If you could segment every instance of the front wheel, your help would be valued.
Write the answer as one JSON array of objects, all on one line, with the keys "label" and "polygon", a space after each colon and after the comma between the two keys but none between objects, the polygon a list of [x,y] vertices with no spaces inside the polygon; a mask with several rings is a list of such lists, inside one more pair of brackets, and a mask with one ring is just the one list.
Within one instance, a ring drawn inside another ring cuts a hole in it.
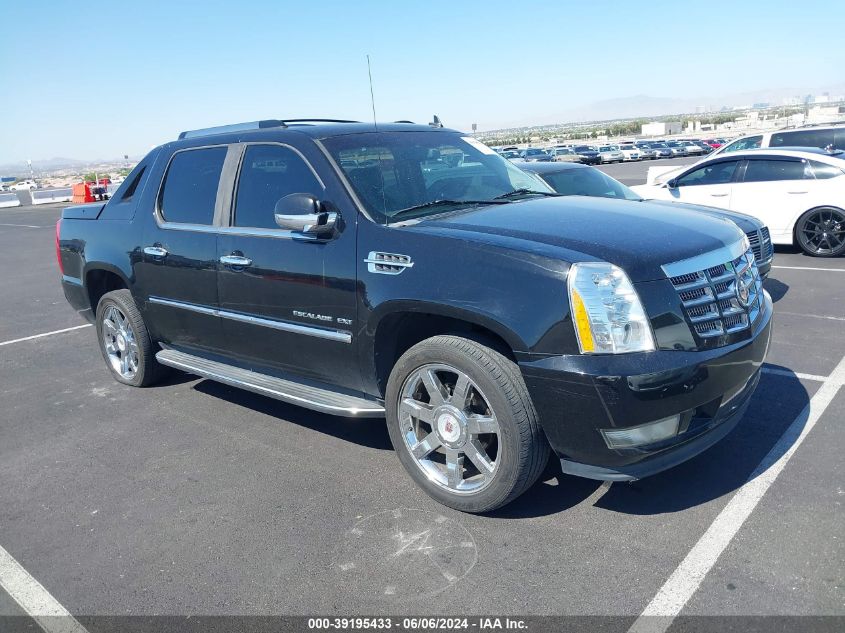
[{"label": "front wheel", "polygon": [[446,505],[465,512],[487,512],[507,504],[533,485],[544,468],[549,455],[549,447],[541,431],[536,413],[518,367],[512,361],[488,346],[461,337],[445,335],[425,340],[408,350],[395,364],[387,384],[386,403],[389,434],[399,459],[414,481],[432,497]]},{"label": "front wheel", "polygon": [[806,254],[817,257],[835,257],[845,254],[845,211],[834,207],[819,207],[808,211],[801,216],[796,224],[795,234],[797,243]]}]

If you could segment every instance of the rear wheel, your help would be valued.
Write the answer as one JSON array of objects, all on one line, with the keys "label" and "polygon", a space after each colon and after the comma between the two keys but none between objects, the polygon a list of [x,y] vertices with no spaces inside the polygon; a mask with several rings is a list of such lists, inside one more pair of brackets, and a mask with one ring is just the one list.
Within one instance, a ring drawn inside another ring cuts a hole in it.
[{"label": "rear wheel", "polygon": [[167,369],[156,361],[154,347],[143,320],[129,291],[124,288],[104,294],[98,304],[96,314],[96,327],[101,351],[107,366],[116,380],[127,385],[145,387],[153,384],[167,373]]},{"label": "rear wheel", "polygon": [[835,257],[845,254],[845,211],[834,207],[819,207],[808,211],[799,218],[795,228],[796,240],[801,249],[809,255],[819,257]]},{"label": "rear wheel", "polygon": [[431,496],[445,505],[467,512],[486,512],[503,506],[521,494],[535,482],[547,462],[550,449],[540,429],[536,413],[517,365],[497,351],[480,343],[457,336],[436,336],[414,346],[398,360],[388,381],[386,401],[389,433],[398,457],[415,482]]}]

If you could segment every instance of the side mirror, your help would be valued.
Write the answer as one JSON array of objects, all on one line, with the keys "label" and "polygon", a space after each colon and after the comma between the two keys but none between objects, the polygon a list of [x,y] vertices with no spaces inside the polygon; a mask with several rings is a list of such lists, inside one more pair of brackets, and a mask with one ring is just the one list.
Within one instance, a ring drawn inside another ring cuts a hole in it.
[{"label": "side mirror", "polygon": [[284,197],[277,202],[274,209],[275,222],[280,228],[314,236],[323,236],[333,233],[336,227],[338,219],[338,213],[325,210],[325,204],[310,194],[304,193],[294,193]]},{"label": "side mirror", "polygon": [[667,188],[672,189],[676,189],[678,185],[678,182],[676,178],[674,178],[669,180],[666,184]]}]

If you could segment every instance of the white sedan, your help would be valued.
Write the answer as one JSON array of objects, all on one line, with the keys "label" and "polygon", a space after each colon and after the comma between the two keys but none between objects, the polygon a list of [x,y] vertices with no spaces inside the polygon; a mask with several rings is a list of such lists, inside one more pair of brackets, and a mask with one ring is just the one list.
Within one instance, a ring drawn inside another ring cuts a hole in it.
[{"label": "white sedan", "polygon": [[732,152],[701,161],[680,171],[666,182],[630,187],[644,198],[700,204],[742,212],[756,217],[769,226],[773,244],[796,244],[809,255],[824,257],[845,255],[845,152],[807,149],[785,150],[764,149]]}]

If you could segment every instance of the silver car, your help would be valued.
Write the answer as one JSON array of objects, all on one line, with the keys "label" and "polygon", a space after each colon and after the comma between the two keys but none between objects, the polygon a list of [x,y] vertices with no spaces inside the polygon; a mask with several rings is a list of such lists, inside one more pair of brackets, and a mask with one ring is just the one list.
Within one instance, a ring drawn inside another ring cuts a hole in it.
[{"label": "silver car", "polygon": [[602,164],[603,163],[623,162],[625,157],[624,154],[613,146],[607,145],[598,147],[598,150]]}]

